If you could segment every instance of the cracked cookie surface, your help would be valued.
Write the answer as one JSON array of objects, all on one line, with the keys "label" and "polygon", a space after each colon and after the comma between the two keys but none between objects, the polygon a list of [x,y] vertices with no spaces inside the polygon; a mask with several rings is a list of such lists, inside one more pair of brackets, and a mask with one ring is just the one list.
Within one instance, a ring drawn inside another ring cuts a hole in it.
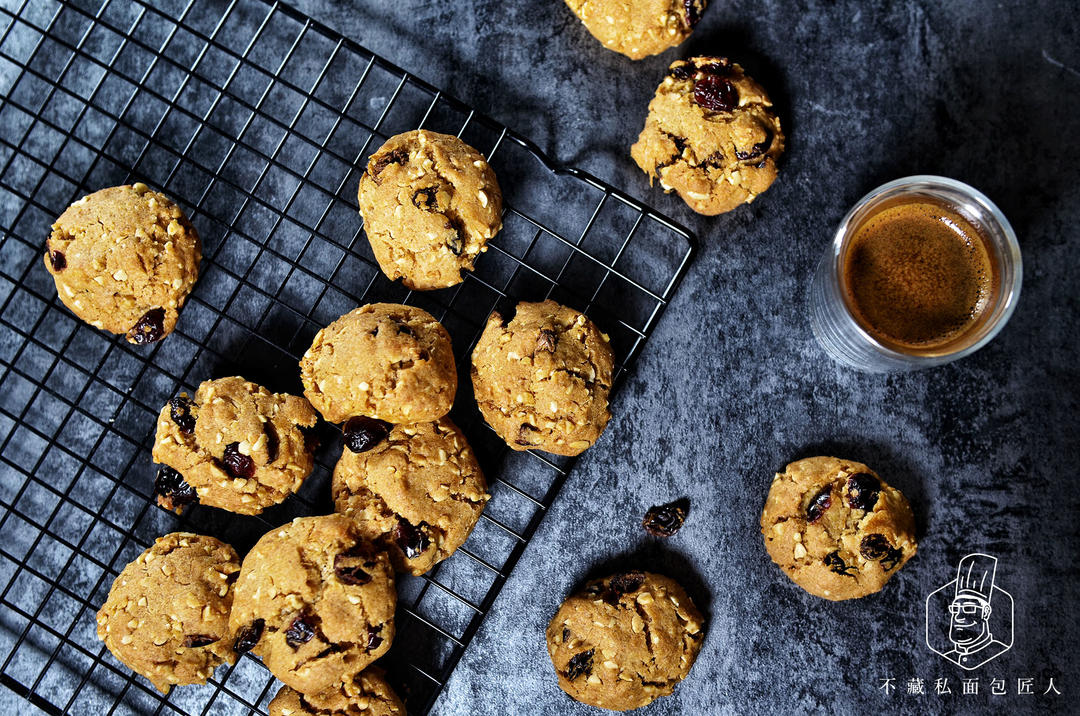
[{"label": "cracked cookie surface", "polygon": [[168,692],[172,685],[205,683],[219,664],[235,662],[229,618],[233,595],[233,583],[240,570],[240,562],[233,548],[214,538],[190,533],[171,533],[157,539],[154,544],[120,572],[96,618],[98,636],[118,660],[149,680],[162,692]]},{"label": "cracked cookie surface", "polygon": [[660,53],[685,41],[699,20],[707,4],[706,0],[566,0],[567,5],[582,22],[590,33],[607,48],[635,60]]},{"label": "cracked cookie surface", "polygon": [[436,420],[450,411],[457,390],[457,375],[450,336],[439,322],[424,310],[406,305],[379,303],[362,306],[341,317],[318,333],[299,364],[306,396],[327,421],[338,423],[355,416],[365,416],[393,423],[406,423]]},{"label": "cracked cookie surface", "polygon": [[424,573],[449,556],[466,540],[490,496],[480,467],[464,435],[447,417],[438,421],[394,426],[387,437],[370,449],[357,453],[346,447],[334,470],[332,491],[337,511],[354,520],[361,534],[388,553],[396,570],[417,575]]},{"label": "cracked cookie surface", "polygon": [[471,373],[475,396],[484,418],[506,443],[515,450],[538,449],[561,455],[578,455],[596,442],[611,417],[608,404],[614,362],[608,338],[582,313],[549,300],[541,303],[518,303],[513,319],[506,323],[498,312],[492,313],[472,355]]},{"label": "cracked cookie surface", "polygon": [[201,253],[201,245],[197,232],[177,205],[165,195],[151,190],[143,183],[104,188],[71,204],[54,223],[46,247],[45,264],[55,282],[59,298],[76,316],[99,329],[125,335],[129,342],[142,345],[162,339],[174,329],[180,309],[197,278]]},{"label": "cracked cookie surface", "polygon": [[406,716],[405,706],[387,682],[381,669],[372,665],[351,681],[317,693],[305,695],[287,686],[282,687],[268,706],[269,716]]},{"label": "cracked cookie surface", "polygon": [[721,214],[751,201],[770,187],[777,175],[777,162],[784,149],[784,136],[768,95],[739,65],[723,57],[695,57],[673,62],[649,105],[646,122],[637,142],[631,148],[631,157],[652,181],[657,179],[665,192],[676,191],[694,212],[707,215]]},{"label": "cracked cookie surface", "polygon": [[407,288],[418,290],[430,290],[452,286],[462,282],[462,270],[471,271],[478,256],[486,250],[487,243],[501,228],[502,197],[495,174],[481,153],[455,136],[423,130],[416,130],[393,136],[372,155],[359,183],[358,202],[366,234],[381,269],[392,281],[400,277]]},{"label": "cracked cookie surface", "polygon": [[560,688],[580,702],[612,710],[628,710],[638,708],[672,692],[677,684],[689,673],[703,642],[703,618],[681,586],[669,577],[641,571],[623,573],[588,582],[583,590],[567,599],[556,612],[546,631],[548,651],[556,671]]},{"label": "cracked cookie surface", "polygon": [[878,591],[917,552],[913,513],[904,495],[886,483],[864,464],[830,457],[814,457],[793,462],[774,477],[761,518],[761,528],[769,555],[795,583],[812,594],[831,600],[858,598]]},{"label": "cracked cookie surface", "polygon": [[393,571],[388,557],[360,536],[353,522],[341,514],[299,518],[262,536],[245,558],[236,587],[230,623],[236,636],[236,651],[251,651],[261,657],[268,669],[285,684],[308,695],[351,682],[369,665],[387,651],[394,636],[394,613],[396,602]]},{"label": "cracked cookie surface", "polygon": [[[281,502],[300,488],[313,468],[313,449],[303,429],[315,427],[318,417],[308,400],[299,396],[272,393],[265,388],[236,376],[202,382],[193,400],[181,395],[169,401],[159,414],[152,460],[166,465],[156,484],[157,501],[162,507],[177,511],[196,498],[203,504],[243,514],[257,514],[267,507]],[[171,476],[163,471],[170,468],[180,474]]]}]

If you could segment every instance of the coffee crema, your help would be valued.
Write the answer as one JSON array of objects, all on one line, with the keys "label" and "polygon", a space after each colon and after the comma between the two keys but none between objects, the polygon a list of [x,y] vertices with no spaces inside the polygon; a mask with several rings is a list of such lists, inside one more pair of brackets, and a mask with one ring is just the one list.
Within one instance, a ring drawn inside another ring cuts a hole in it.
[{"label": "coffee crema", "polygon": [[958,340],[978,324],[995,290],[996,278],[993,259],[986,242],[974,225],[954,210],[927,198],[914,197],[885,205],[855,228],[841,267],[847,302],[859,324],[877,340],[895,349],[912,352],[932,351]]}]

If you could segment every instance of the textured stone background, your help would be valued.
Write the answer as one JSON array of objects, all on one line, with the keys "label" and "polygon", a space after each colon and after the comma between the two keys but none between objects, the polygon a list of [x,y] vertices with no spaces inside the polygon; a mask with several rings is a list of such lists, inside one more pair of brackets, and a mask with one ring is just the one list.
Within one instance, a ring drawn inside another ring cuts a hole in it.
[{"label": "textured stone background", "polygon": [[[1080,455],[1076,392],[1080,377],[1073,351],[1080,308],[1071,274],[1077,262],[1080,146],[1080,26],[1073,3],[783,2],[715,2],[686,46],[635,64],[598,46],[559,0],[304,2],[295,3],[312,16],[531,138],[559,161],[584,168],[685,223],[698,234],[702,251],[616,402],[616,416],[602,440],[579,462],[447,687],[435,710],[448,714],[592,714],[558,691],[543,644],[543,628],[560,601],[588,576],[627,567],[664,571],[682,580],[710,620],[705,648],[686,683],[641,713],[952,712],[1075,710],[1080,678],[1074,646],[1080,639],[1076,464]],[[1011,323],[988,348],[957,364],[909,375],[869,376],[842,370],[825,359],[810,335],[804,304],[811,271],[841,216],[862,194],[884,181],[912,173],[939,173],[972,183],[998,203],[1018,231],[1025,261],[1023,296]],[[692,53],[727,53],[770,89],[781,114],[789,146],[778,183],[752,205],[713,220],[694,216],[677,200],[653,190],[627,156],[667,62]],[[849,603],[824,603],[795,588],[767,559],[756,522],[772,473],[794,458],[824,453],[864,460],[909,496],[918,516],[920,552],[880,594]],[[961,672],[923,645],[923,599],[953,576],[958,558],[978,550],[999,557],[998,583],[1016,599],[1015,646],[979,672],[981,695],[960,695]],[[678,497],[691,499],[691,518],[677,537],[661,542],[644,536],[638,521],[646,507]],[[1053,676],[1061,696],[1017,696],[1017,678],[1032,677],[1038,695]],[[928,695],[903,694],[911,678],[926,680]],[[990,679],[1005,679],[1009,696],[990,696]],[[894,678],[900,689],[887,697],[878,688],[881,678]],[[932,693],[937,678],[947,678],[952,695]]]}]

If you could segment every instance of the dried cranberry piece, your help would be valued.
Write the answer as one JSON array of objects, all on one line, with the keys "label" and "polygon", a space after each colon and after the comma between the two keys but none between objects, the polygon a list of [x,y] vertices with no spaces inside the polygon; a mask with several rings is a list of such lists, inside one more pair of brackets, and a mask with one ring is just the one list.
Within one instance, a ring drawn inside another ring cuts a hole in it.
[{"label": "dried cranberry piece", "polygon": [[571,681],[573,681],[582,676],[591,674],[593,665],[594,648],[590,650],[578,653],[569,660],[567,669],[566,678]]},{"label": "dried cranberry piece", "polygon": [[143,345],[155,342],[164,337],[164,325],[165,311],[161,308],[154,308],[146,312],[129,331],[127,335],[128,340],[137,345]]},{"label": "dried cranberry piece", "polygon": [[700,66],[698,69],[703,73],[721,76],[728,76],[732,73],[730,60],[725,57],[719,57],[709,64]]},{"label": "dried cranberry piece", "polygon": [[263,619],[257,619],[240,631],[234,643],[234,650],[239,653],[247,652],[254,648],[260,639],[264,629],[265,623]]},{"label": "dried cranberry piece", "polygon": [[317,616],[305,612],[296,617],[291,624],[285,631],[285,639],[287,644],[293,649],[297,649],[303,644],[311,640],[317,634]]},{"label": "dried cranberry piece", "polygon": [[170,418],[179,428],[182,432],[189,435],[195,430],[196,418],[191,415],[191,401],[187,398],[178,396],[169,401],[170,409]]},{"label": "dried cranberry piece", "polygon": [[639,589],[644,582],[645,576],[643,572],[636,571],[618,574],[612,577],[609,583],[609,589],[617,595],[633,592]]},{"label": "dried cranberry piece", "polygon": [[832,500],[831,491],[833,486],[829,485],[822,489],[811,499],[806,508],[807,522],[812,524],[818,521],[831,505]]},{"label": "dried cranberry piece", "polygon": [[651,507],[646,513],[642,521],[643,528],[651,535],[661,537],[668,537],[674,535],[682,526],[686,518],[688,502],[684,500],[678,500],[667,504]]},{"label": "dried cranberry piece", "polygon": [[227,445],[224,451],[222,461],[226,470],[231,477],[236,478],[249,478],[253,477],[255,469],[255,464],[251,457],[243,454],[239,450],[239,442],[234,442]]},{"label": "dried cranberry piece", "polygon": [[361,585],[369,583],[372,579],[371,575],[362,568],[366,566],[370,568],[375,565],[370,552],[363,544],[359,544],[335,556],[334,565],[335,574],[342,583],[350,585]]},{"label": "dried cranberry piece", "polygon": [[395,541],[408,559],[413,559],[419,556],[429,548],[430,540],[423,528],[428,526],[426,522],[421,522],[416,527],[402,517],[396,527],[394,533]]},{"label": "dried cranberry piece", "polygon": [[696,81],[694,87],[694,98],[697,104],[706,109],[719,112],[730,112],[738,106],[739,96],[737,89],[725,78],[712,74],[708,74]]},{"label": "dried cranberry piece", "polygon": [[190,648],[198,648],[218,641],[218,637],[207,635],[190,635],[185,637],[183,644],[183,646]]},{"label": "dried cranberry piece", "polygon": [[277,459],[279,451],[279,446],[280,442],[278,433],[273,423],[267,421],[264,425],[264,433],[266,437],[267,445],[267,463],[273,463]]},{"label": "dried cranberry piece", "polygon": [[846,564],[837,551],[827,554],[823,560],[824,563],[832,572],[846,576],[855,577],[855,574],[850,572],[855,568]]},{"label": "dried cranberry piece", "polygon": [[429,187],[414,191],[412,198],[412,203],[419,209],[429,212],[433,212],[438,208],[436,197],[438,191],[437,187]]},{"label": "dried cranberry piece", "polygon": [[691,63],[683,63],[669,69],[668,74],[674,78],[680,80],[685,80],[693,78],[697,71],[697,68]]},{"label": "dried cranberry piece", "polygon": [[559,337],[554,331],[547,329],[541,329],[537,339],[536,350],[554,353],[558,343]]},{"label": "dried cranberry piece", "polygon": [[693,29],[700,20],[704,7],[704,0],[685,0],[683,1],[688,27]]},{"label": "dried cranberry piece", "polygon": [[387,422],[363,416],[358,416],[348,419],[343,428],[344,439],[347,447],[354,453],[361,453],[371,449],[386,438],[389,434],[392,426]]},{"label": "dried cranberry piece", "polygon": [[761,142],[754,144],[749,152],[742,152],[736,149],[735,156],[741,160],[750,160],[761,156],[768,151],[772,144],[774,137],[772,130],[766,130],[766,138]]},{"label": "dried cranberry piece", "polygon": [[52,250],[47,253],[52,267],[57,273],[63,271],[67,266],[66,257],[62,252]]},{"label": "dried cranberry piece", "polygon": [[869,511],[876,505],[881,488],[880,480],[869,473],[859,473],[850,477],[847,482],[848,501],[851,508]]},{"label": "dried cranberry piece", "polygon": [[162,466],[159,470],[155,479],[154,490],[158,503],[167,509],[175,510],[197,501],[198,496],[194,487],[187,483],[179,472],[168,466]]},{"label": "dried cranberry piece", "polygon": [[382,626],[368,627],[368,640],[366,646],[366,650],[369,652],[376,650],[383,642],[383,638],[379,636]]},{"label": "dried cranberry piece", "polygon": [[860,551],[863,557],[869,560],[880,560],[884,558],[892,548],[885,536],[880,534],[871,534],[863,538],[860,547]]}]

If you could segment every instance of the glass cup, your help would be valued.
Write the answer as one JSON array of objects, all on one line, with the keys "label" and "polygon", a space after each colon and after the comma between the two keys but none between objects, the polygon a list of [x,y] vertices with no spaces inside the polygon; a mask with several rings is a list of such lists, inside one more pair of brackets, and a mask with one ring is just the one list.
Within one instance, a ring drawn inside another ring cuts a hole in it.
[{"label": "glass cup", "polygon": [[[891,372],[913,370],[945,364],[971,354],[985,345],[1000,332],[1014,311],[1020,292],[1022,276],[1021,254],[1014,231],[1002,213],[985,195],[964,183],[944,177],[920,175],[898,179],[883,185],[861,198],[843,219],[828,250],[818,266],[812,283],[809,299],[811,328],[820,345],[832,359],[848,367],[867,372]],[[985,243],[995,273],[987,301],[977,320],[956,338],[936,348],[912,350],[887,345],[870,334],[854,317],[843,268],[852,240],[858,229],[881,209],[899,202],[921,200],[945,205],[971,223]]]}]

